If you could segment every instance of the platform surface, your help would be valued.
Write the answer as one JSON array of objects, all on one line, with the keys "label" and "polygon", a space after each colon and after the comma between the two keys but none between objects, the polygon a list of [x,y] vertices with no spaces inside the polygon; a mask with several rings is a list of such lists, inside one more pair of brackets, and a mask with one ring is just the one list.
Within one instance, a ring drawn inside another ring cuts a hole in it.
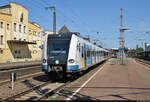
[{"label": "platform surface", "polygon": [[150,100],[150,68],[147,67],[138,63],[133,59],[129,58],[127,58],[126,63],[125,65],[120,65],[120,61],[117,59],[116,59],[112,58],[114,59],[109,59],[99,72],[80,90],[77,94],[72,97],[72,99],[82,100],[91,100],[89,99],[96,100]]}]

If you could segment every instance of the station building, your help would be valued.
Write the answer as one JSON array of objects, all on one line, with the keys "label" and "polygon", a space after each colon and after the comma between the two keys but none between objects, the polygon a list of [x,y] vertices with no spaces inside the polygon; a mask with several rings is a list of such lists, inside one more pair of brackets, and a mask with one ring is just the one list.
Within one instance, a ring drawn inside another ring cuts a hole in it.
[{"label": "station building", "polygon": [[12,1],[9,5],[5,5],[0,7],[0,63],[7,62],[13,62],[24,61],[39,60],[41,59],[42,51],[43,50],[38,47],[43,44],[44,40],[42,34],[43,29],[42,28],[38,23],[34,22],[29,22],[28,17],[29,12],[27,8],[23,7],[23,6],[13,2]]}]

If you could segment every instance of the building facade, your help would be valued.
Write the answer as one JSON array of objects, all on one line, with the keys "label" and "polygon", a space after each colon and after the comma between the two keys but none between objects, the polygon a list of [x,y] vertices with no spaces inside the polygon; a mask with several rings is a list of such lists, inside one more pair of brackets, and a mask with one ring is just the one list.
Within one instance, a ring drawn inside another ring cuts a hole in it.
[{"label": "building facade", "polygon": [[39,48],[40,45],[42,45],[44,40],[43,39],[42,33],[43,29],[40,26],[40,25],[34,22],[29,22],[28,17],[29,12],[26,8],[21,5],[12,2],[8,5],[2,6],[0,8],[0,63],[7,62],[12,62],[25,61],[36,60],[40,60],[41,58],[42,53],[42,49]]},{"label": "building facade", "polygon": [[150,43],[145,43],[145,51],[150,51]]}]

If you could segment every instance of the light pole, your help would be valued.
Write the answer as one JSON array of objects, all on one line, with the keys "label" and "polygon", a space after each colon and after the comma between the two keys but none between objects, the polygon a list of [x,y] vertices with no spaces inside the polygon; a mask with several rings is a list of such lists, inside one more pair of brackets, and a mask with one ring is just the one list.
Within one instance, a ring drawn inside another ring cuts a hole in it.
[{"label": "light pole", "polygon": [[56,34],[56,8],[53,6],[49,7],[45,7],[46,10],[51,9],[52,10],[53,8],[53,33]]}]

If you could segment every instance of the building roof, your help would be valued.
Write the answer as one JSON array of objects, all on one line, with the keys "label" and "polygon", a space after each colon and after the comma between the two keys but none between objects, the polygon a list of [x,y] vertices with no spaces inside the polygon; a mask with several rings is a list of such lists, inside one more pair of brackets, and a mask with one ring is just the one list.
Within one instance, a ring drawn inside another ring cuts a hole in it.
[{"label": "building roof", "polygon": [[3,5],[5,6],[0,6],[0,10],[2,8],[10,8],[10,5]]},{"label": "building roof", "polygon": [[32,24],[37,27],[41,29],[43,28],[38,24],[39,23],[27,21],[31,24]]},{"label": "building roof", "polygon": [[70,32],[68,28],[64,25],[58,32],[58,33],[65,32]]},{"label": "building roof", "polygon": [[12,3],[20,6],[24,8],[28,11],[29,10],[22,5],[15,2],[10,2],[10,5]]}]

